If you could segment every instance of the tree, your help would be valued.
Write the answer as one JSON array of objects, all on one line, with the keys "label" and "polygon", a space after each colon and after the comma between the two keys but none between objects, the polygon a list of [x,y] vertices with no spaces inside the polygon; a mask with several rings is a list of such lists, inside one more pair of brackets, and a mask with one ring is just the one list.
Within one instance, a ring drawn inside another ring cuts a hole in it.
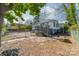
[{"label": "tree", "polygon": [[22,15],[23,14],[28,10],[30,10],[30,14],[35,16],[38,15],[39,15],[40,10],[44,5],[44,3],[23,3],[25,4],[19,3],[5,3],[7,4],[1,3],[0,6],[0,47],[1,45],[1,34],[2,30],[3,20],[4,17],[8,19],[12,24],[14,19],[17,20],[17,18],[16,17],[12,15],[10,11],[12,11],[16,14],[15,15],[19,17],[23,20]]},{"label": "tree", "polygon": [[64,5],[64,9],[66,13],[68,22],[68,25],[71,26],[75,24],[77,24],[76,17],[76,15],[75,10],[76,12],[75,8],[75,4],[74,3],[70,3],[69,6],[65,6],[67,5],[63,4]]}]

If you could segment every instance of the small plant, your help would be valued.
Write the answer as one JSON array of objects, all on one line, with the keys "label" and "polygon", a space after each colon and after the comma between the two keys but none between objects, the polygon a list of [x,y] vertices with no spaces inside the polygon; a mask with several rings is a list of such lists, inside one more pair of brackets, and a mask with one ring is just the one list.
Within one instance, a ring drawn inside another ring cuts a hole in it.
[{"label": "small plant", "polygon": [[69,26],[66,24],[64,24],[64,30],[65,32],[69,32]]},{"label": "small plant", "polygon": [[4,35],[7,31],[5,24],[3,24],[2,29],[2,35]]},{"label": "small plant", "polygon": [[0,55],[5,56],[18,56],[19,50],[20,49],[15,48],[14,49],[10,49],[3,51]]},{"label": "small plant", "polygon": [[78,30],[79,32],[79,26],[76,24],[72,26],[71,25],[70,30]]},{"label": "small plant", "polygon": [[21,30],[25,30],[24,29],[28,30],[32,30],[32,26],[30,25],[22,25],[17,29]]},{"label": "small plant", "polygon": [[14,24],[11,26],[11,29],[23,30],[26,30],[24,29],[28,30],[32,30],[32,25],[18,25],[18,26]]}]

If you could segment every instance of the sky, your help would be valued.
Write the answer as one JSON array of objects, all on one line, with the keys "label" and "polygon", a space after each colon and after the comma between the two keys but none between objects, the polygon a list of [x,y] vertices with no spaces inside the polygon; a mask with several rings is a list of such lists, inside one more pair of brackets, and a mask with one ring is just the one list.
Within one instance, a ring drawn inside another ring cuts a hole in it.
[{"label": "sky", "polygon": [[33,16],[29,14],[29,11],[25,11],[27,12],[21,16],[26,20],[29,20],[27,19],[32,20],[33,20]]},{"label": "sky", "polygon": [[62,4],[60,3],[49,3],[44,7],[42,8],[41,12],[41,16],[40,17],[42,22],[43,20],[46,21],[43,19],[47,19],[48,21],[48,19],[53,20],[51,19],[56,20],[58,20],[60,22],[65,21],[66,17],[64,10],[63,12],[64,9]]},{"label": "sky", "polygon": [[[54,19],[54,20],[58,20],[61,23],[61,22],[65,22],[66,21],[66,13],[64,12],[63,4],[62,3],[47,3],[47,5],[45,7],[42,8],[42,10],[41,10],[41,17],[42,17],[42,20],[46,18],[48,20],[48,19]],[[77,10],[77,14],[79,15],[79,5],[77,3],[75,3],[76,9]],[[66,6],[69,6],[68,3],[65,3],[66,4]],[[45,13],[44,12],[45,12]],[[48,15],[47,14],[48,14]],[[47,16],[46,16],[47,15]]]}]

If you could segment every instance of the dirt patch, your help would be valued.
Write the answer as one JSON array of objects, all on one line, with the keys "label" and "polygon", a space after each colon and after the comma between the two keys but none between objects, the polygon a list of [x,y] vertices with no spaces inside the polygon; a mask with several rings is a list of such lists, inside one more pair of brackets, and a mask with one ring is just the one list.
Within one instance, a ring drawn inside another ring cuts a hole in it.
[{"label": "dirt patch", "polygon": [[[31,56],[29,55],[37,56],[41,56],[39,55],[44,56],[45,55],[46,56],[50,55],[48,56],[55,55],[57,56],[58,55],[64,56],[62,55],[79,55],[79,46],[74,44],[74,45],[62,42],[61,42],[58,40],[51,40],[53,39],[50,40],[50,38],[48,38],[40,37],[38,40],[38,37],[29,37],[31,38],[27,38],[30,40],[25,40],[17,41],[13,43],[9,43],[3,44],[1,48],[0,47],[0,52],[2,50],[3,51],[7,49],[14,48],[20,48],[19,55],[26,56]],[[49,40],[48,40],[48,39],[49,39]]]},{"label": "dirt patch", "polygon": [[0,52],[10,49],[19,48],[20,50],[19,49],[19,54],[17,55],[22,56],[66,56],[75,55],[79,55],[79,45],[77,44],[73,44],[62,42],[53,38],[47,37],[42,37],[32,36],[28,36],[27,38],[23,40],[19,40],[11,42],[12,43],[8,42],[10,43],[6,42],[4,45],[3,43],[1,49],[0,47]]}]

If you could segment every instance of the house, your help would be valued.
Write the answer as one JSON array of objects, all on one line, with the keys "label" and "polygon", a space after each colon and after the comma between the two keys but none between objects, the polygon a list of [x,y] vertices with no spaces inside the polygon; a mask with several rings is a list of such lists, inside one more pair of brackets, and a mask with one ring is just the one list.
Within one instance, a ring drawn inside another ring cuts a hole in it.
[{"label": "house", "polygon": [[[49,4],[45,4],[47,5],[43,7],[40,12],[40,16],[36,16],[34,20],[35,20],[35,22],[33,24],[33,30],[36,30],[41,32],[47,35],[52,35],[56,33],[60,28],[60,26],[63,20],[64,22],[66,20],[66,16],[64,10],[63,4],[59,3],[51,3]],[[38,21],[36,21],[36,20],[37,20]]]}]

